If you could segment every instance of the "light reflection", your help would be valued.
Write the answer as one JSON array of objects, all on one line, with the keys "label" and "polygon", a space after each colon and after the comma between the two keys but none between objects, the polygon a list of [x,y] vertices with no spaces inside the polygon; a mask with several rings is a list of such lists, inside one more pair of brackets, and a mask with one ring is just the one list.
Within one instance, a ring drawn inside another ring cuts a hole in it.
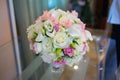
[{"label": "light reflection", "polygon": [[78,65],[74,65],[73,69],[74,68],[76,71],[78,69]]}]

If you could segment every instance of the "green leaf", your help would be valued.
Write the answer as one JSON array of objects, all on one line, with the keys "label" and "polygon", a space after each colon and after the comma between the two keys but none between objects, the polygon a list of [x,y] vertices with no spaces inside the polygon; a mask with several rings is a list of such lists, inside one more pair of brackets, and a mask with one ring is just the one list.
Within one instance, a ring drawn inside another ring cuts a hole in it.
[{"label": "green leaf", "polygon": [[57,48],[56,51],[56,55],[59,55],[62,51],[62,49],[61,48]]},{"label": "green leaf", "polygon": [[37,37],[38,33],[34,32],[33,33],[34,37]]},{"label": "green leaf", "polygon": [[34,43],[36,38],[38,34],[39,33],[34,32],[33,33],[34,38],[32,40]]},{"label": "green leaf", "polygon": [[74,24],[77,24],[77,21],[74,20]]},{"label": "green leaf", "polygon": [[62,15],[61,13],[59,16],[59,20],[62,16]]},{"label": "green leaf", "polygon": [[75,43],[72,42],[70,45],[72,48],[75,48]]},{"label": "green leaf", "polygon": [[42,30],[42,35],[45,35],[46,34],[46,30],[43,25]]}]

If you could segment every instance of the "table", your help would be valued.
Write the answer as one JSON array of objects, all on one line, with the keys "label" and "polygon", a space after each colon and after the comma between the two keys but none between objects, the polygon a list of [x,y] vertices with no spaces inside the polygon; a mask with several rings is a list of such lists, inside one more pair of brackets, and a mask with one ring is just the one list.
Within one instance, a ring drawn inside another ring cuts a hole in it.
[{"label": "table", "polygon": [[[85,78],[88,67],[89,61],[89,57],[85,57],[80,61],[78,65],[78,69],[76,70],[72,67],[70,67],[66,65],[65,64],[64,71],[62,73],[58,72],[59,73],[53,72],[51,70],[51,65],[45,63],[43,62],[39,63],[37,62],[42,61],[39,55],[38,57],[23,71],[22,75],[21,75],[16,79],[19,80],[84,80]],[[42,68],[44,69],[41,69]]]},{"label": "table", "polygon": [[[30,65],[28,65],[28,66],[17,79],[18,80],[97,80],[99,75],[98,66],[99,62],[96,46],[96,41],[91,42],[89,44],[90,50],[87,54],[86,60],[86,64],[84,64],[84,60],[80,62],[79,69],[75,71],[68,67],[65,67],[65,68],[64,72],[59,74],[51,73],[50,69],[50,65],[43,62],[42,63],[42,58],[41,60],[40,56],[38,56],[32,61]],[[103,32],[98,33],[100,34],[102,33],[103,35]],[[92,34],[97,34],[93,32]],[[91,33],[93,31],[92,29]],[[97,33],[99,32],[98,30]],[[96,35],[99,36],[101,35]]]},{"label": "table", "polygon": [[84,80],[102,80],[102,79],[104,75],[104,69],[105,63],[105,59],[107,48],[109,44],[109,39],[107,33],[106,35],[106,30],[91,29],[89,28],[88,30],[91,32],[94,39],[94,41],[89,44],[90,49],[90,53],[89,51],[88,55],[90,58],[90,63],[88,67],[88,71],[85,78],[87,78]]},{"label": "table", "polygon": [[86,73],[89,61],[89,58],[87,57],[83,59],[78,63],[80,64],[76,66],[78,66],[78,69],[74,69],[74,67],[65,66],[64,69],[64,71],[62,72],[60,72],[56,73],[58,72],[53,72],[51,71],[51,67],[49,68],[48,69],[45,73],[40,80],[84,80],[85,78]]},{"label": "table", "polygon": [[[59,74],[55,74],[50,72],[50,65],[43,62],[42,63],[42,58],[41,60],[40,56],[37,56],[31,63],[23,72],[22,75],[19,76],[17,80],[90,80],[91,77],[91,80],[95,80],[97,77],[97,66],[96,68],[97,63],[97,59],[96,54],[95,47],[92,47],[95,45],[93,41],[92,43],[89,44],[91,49],[87,54],[87,55],[86,59],[80,61],[79,69],[75,71],[68,67],[65,67],[65,69],[63,73]],[[86,62],[83,61],[85,60]]]}]

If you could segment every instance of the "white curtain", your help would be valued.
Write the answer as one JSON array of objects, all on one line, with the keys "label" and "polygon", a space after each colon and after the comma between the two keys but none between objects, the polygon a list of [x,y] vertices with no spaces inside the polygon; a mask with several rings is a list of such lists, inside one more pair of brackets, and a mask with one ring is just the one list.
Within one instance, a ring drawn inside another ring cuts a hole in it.
[{"label": "white curtain", "polygon": [[[36,57],[32,52],[29,47],[29,43],[27,37],[26,30],[29,25],[35,22],[33,21],[44,12],[43,11],[47,9],[48,10],[52,8],[60,8],[64,10],[67,10],[68,0],[13,0],[14,4],[15,14],[16,21],[18,34],[19,43],[20,53],[21,56],[20,56],[22,67],[23,72],[25,68],[26,70],[26,68]],[[43,73],[41,72],[38,76],[41,74],[42,75]],[[51,8],[50,5],[51,5],[53,6]],[[41,69],[43,68],[42,66]],[[55,4],[53,5],[51,4]],[[34,78],[33,80],[35,80]],[[50,2],[52,3],[49,3]]]}]

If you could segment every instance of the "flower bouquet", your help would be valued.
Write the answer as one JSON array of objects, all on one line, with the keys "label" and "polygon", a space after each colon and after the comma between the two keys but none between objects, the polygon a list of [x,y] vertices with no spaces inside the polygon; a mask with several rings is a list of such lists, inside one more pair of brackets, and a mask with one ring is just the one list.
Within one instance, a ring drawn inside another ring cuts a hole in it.
[{"label": "flower bouquet", "polygon": [[44,11],[43,15],[37,18],[34,24],[30,25],[27,29],[27,33],[30,45],[30,49],[36,54],[41,54],[41,58],[42,58],[44,62],[49,63],[53,63],[54,66],[58,67],[64,64],[66,64],[70,66],[72,66],[76,63],[80,61],[84,54],[89,50],[88,43],[89,40],[93,40],[90,32],[86,30],[85,29],[85,25],[78,17],[78,13],[75,11],[71,11],[73,12],[66,11],[66,12],[60,9],[51,9],[53,10],[45,11]]}]

